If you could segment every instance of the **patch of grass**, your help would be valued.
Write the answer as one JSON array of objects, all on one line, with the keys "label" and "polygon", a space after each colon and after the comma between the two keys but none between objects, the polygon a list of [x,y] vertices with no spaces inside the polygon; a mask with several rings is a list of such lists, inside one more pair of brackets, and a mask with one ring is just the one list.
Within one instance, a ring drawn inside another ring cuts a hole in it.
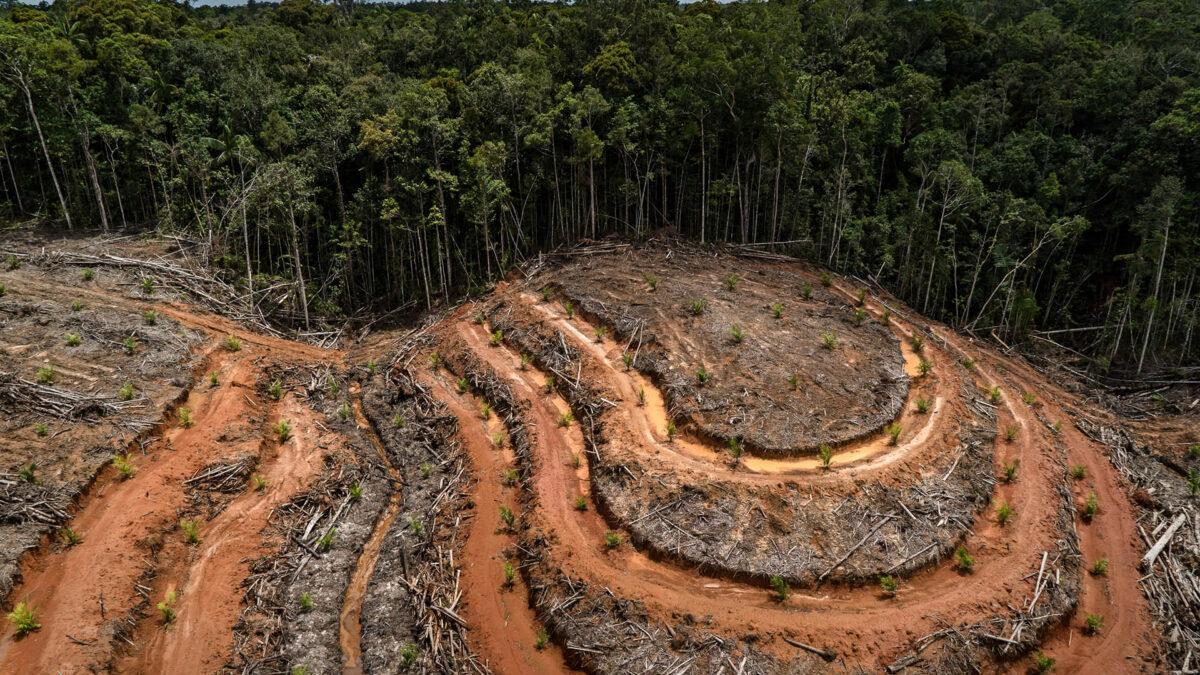
[{"label": "patch of grass", "polygon": [[582,512],[587,511],[588,507],[587,501],[585,497],[581,496],[577,496],[574,502],[574,506],[575,510]]},{"label": "patch of grass", "polygon": [[805,281],[801,288],[801,295],[802,299],[807,300],[811,300],[813,291],[813,287],[811,283]]},{"label": "patch of grass", "polygon": [[280,443],[285,443],[291,438],[292,432],[290,424],[287,420],[281,419],[272,427]]},{"label": "patch of grass", "polygon": [[38,437],[44,437],[49,433],[49,428],[47,424],[39,422],[34,425],[34,429],[35,433]]},{"label": "patch of grass", "polygon": [[973,570],[974,562],[974,558],[969,553],[965,547],[960,545],[955,549],[955,565],[960,572],[969,573]]},{"label": "patch of grass", "polygon": [[141,286],[143,293],[149,295],[154,293],[155,289],[156,283],[154,279],[149,277],[143,277],[141,280]]},{"label": "patch of grass", "polygon": [[69,526],[64,526],[59,531],[59,540],[64,547],[70,548],[82,542],[82,536]]},{"label": "patch of grass", "polygon": [[1084,632],[1088,635],[1096,635],[1100,633],[1104,624],[1104,617],[1098,614],[1088,613],[1085,618]]},{"label": "patch of grass", "polygon": [[94,270],[90,268],[87,268],[82,271],[81,277],[83,281],[88,282],[93,281],[95,274]]},{"label": "patch of grass", "polygon": [[1071,477],[1075,480],[1081,480],[1085,477],[1086,473],[1086,468],[1082,465],[1075,465],[1071,467],[1070,472]]},{"label": "patch of grass", "polygon": [[81,336],[77,333],[67,333],[65,336],[65,344],[70,347],[75,347],[81,345]]},{"label": "patch of grass", "polygon": [[208,376],[208,379],[210,387],[215,388],[219,386],[219,375],[217,371],[211,371]]},{"label": "patch of grass", "polygon": [[927,413],[930,409],[930,401],[923,397],[918,397],[915,402],[915,408],[918,413],[923,414]]},{"label": "patch of grass", "polygon": [[740,282],[740,278],[735,274],[729,274],[724,280],[724,285],[727,290],[731,292],[735,291],[737,286]]},{"label": "patch of grass", "polygon": [[881,589],[884,594],[890,597],[894,597],[898,589],[898,581],[893,577],[889,575],[884,575],[879,577],[879,584]]},{"label": "patch of grass", "polygon": [[695,374],[696,379],[699,385],[703,385],[710,381],[712,375],[702,366],[698,368]]},{"label": "patch of grass", "polygon": [[499,508],[499,515],[500,519],[507,529],[511,529],[515,522],[515,514],[507,505],[501,505]]},{"label": "patch of grass", "polygon": [[419,648],[414,643],[407,643],[402,649],[400,653],[402,661],[405,666],[410,666],[414,664],[419,656]]},{"label": "patch of grass", "polygon": [[770,583],[775,595],[776,600],[780,602],[786,602],[790,595],[790,586],[785,579],[778,575],[770,576]]},{"label": "patch of grass", "polygon": [[650,273],[643,274],[643,278],[649,289],[652,292],[656,291],[660,280],[658,276]]},{"label": "patch of grass", "polygon": [[570,411],[566,411],[561,414],[558,418],[557,422],[558,426],[562,428],[569,428],[574,421],[573,415]]},{"label": "patch of grass", "polygon": [[[81,311],[84,307],[84,302],[77,300],[73,300],[70,306],[72,312],[77,312]],[[0,297],[4,294],[0,293]]]},{"label": "patch of grass", "polygon": [[122,344],[125,351],[127,355],[132,355],[136,352],[137,342],[135,337],[129,336],[123,340]]},{"label": "patch of grass", "polygon": [[924,341],[920,335],[915,334],[910,337],[909,342],[912,349],[915,353],[919,354],[923,353]]},{"label": "patch of grass", "polygon": [[160,618],[164,624],[170,624],[176,619],[176,613],[174,608],[177,598],[176,591],[172,590],[166,593],[163,600],[157,603],[156,607],[160,614]]},{"label": "patch of grass", "polygon": [[1003,465],[1002,481],[1006,483],[1012,483],[1016,478],[1019,466],[1019,459],[1015,459],[1010,462],[1005,462]]},{"label": "patch of grass", "polygon": [[156,325],[158,320],[159,316],[157,312],[153,310],[145,310],[142,314],[143,321],[147,325]]},{"label": "patch of grass", "polygon": [[255,492],[262,492],[267,488],[268,483],[265,477],[260,474],[254,474],[251,478],[251,485]]},{"label": "patch of grass", "polygon": [[827,444],[822,444],[819,449],[819,456],[823,469],[830,470],[833,456],[833,448]]},{"label": "patch of grass", "polygon": [[516,572],[515,568],[511,562],[505,561],[502,567],[504,580],[503,585],[506,588],[512,588],[515,582]]},{"label": "patch of grass", "polygon": [[1006,525],[1016,513],[1006,501],[1000,501],[996,509],[997,522],[1002,526]]},{"label": "patch of grass", "polygon": [[775,302],[770,306],[774,319],[781,319],[783,316],[784,305],[779,302]]},{"label": "patch of grass", "polygon": [[268,386],[268,394],[273,400],[278,401],[281,399],[283,391],[282,388],[282,384],[280,380],[276,379]]},{"label": "patch of grass", "polygon": [[180,528],[183,533],[185,542],[190,545],[198,544],[200,540],[199,535],[199,522],[194,519],[180,519],[179,524]]},{"label": "patch of grass", "polygon": [[316,544],[317,551],[328,552],[331,548],[335,539],[337,531],[337,528],[330,528],[326,533],[319,538]]},{"label": "patch of grass", "polygon": [[41,625],[37,620],[34,608],[28,602],[18,602],[10,612],[6,615],[8,620],[13,626],[18,637],[34,631],[40,629]]},{"label": "patch of grass", "polygon": [[503,340],[503,331],[498,329],[490,334],[489,340],[489,344],[493,347],[497,347],[502,344]]},{"label": "patch of grass", "polygon": [[1094,491],[1089,493],[1082,511],[1081,512],[1081,517],[1085,522],[1090,523],[1099,512],[1098,500]]},{"label": "patch of grass", "polygon": [[731,338],[734,344],[740,344],[744,341],[745,335],[744,330],[737,324],[731,326],[730,333]]},{"label": "patch of grass", "polygon": [[1109,566],[1109,562],[1107,558],[1102,557],[1094,561],[1089,570],[1090,574],[1094,576],[1107,576]]},{"label": "patch of grass", "polygon": [[312,595],[307,592],[302,592],[299,597],[298,602],[300,613],[308,613],[314,608],[314,601]]},{"label": "patch of grass", "polygon": [[187,407],[180,407],[177,412],[179,423],[183,428],[189,428],[193,426],[194,422],[191,410]]},{"label": "patch of grass", "polygon": [[994,386],[989,389],[989,399],[993,405],[997,405],[1000,403],[1002,396],[1001,390],[998,386]]},{"label": "patch of grass", "polygon": [[41,384],[52,384],[55,380],[56,374],[53,368],[49,366],[40,366],[36,372],[36,381]]},{"label": "patch of grass", "polygon": [[115,455],[113,459],[113,464],[122,480],[132,477],[136,473],[136,469],[131,463],[129,453]]},{"label": "patch of grass", "polygon": [[819,279],[821,285],[826,288],[831,287],[832,283],[832,278],[829,272],[821,272]]},{"label": "patch of grass", "polygon": [[549,644],[549,636],[545,629],[539,629],[537,633],[534,645],[536,650],[540,651],[544,650]]},{"label": "patch of grass", "polygon": [[486,420],[490,419],[492,413],[492,409],[490,405],[486,402],[481,404],[480,409],[479,415],[482,420]]},{"label": "patch of grass", "polygon": [[901,424],[893,422],[885,427],[885,431],[889,438],[889,445],[894,446],[898,444],[898,440],[902,432]]},{"label": "patch of grass", "polygon": [[690,313],[694,316],[699,316],[703,314],[707,307],[707,301],[702,298],[692,300],[689,309]]},{"label": "patch of grass", "polygon": [[822,346],[827,349],[832,350],[836,348],[838,344],[838,338],[836,333],[826,332],[821,334]]},{"label": "patch of grass", "polygon": [[604,544],[607,549],[612,550],[617,548],[622,544],[623,540],[619,533],[612,531],[608,531],[604,536]]},{"label": "patch of grass", "polygon": [[1041,652],[1037,652],[1034,656],[1034,669],[1036,673],[1043,674],[1049,673],[1053,671],[1056,663],[1055,659]]}]

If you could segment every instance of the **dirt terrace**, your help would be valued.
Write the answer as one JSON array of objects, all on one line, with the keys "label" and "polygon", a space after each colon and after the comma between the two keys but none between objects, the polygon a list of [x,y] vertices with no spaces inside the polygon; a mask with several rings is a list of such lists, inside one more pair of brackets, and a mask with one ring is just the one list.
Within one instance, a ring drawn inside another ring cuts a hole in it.
[{"label": "dirt terrace", "polygon": [[[1162,425],[1133,424],[1051,383],[1032,367],[924,320],[876,290],[786,261],[754,259],[660,243],[641,249],[610,245],[552,258],[479,301],[451,309],[413,330],[377,333],[363,343],[334,350],[279,338],[248,312],[235,321],[189,304],[198,290],[225,288],[170,245],[131,239],[84,283],[80,259],[37,250],[3,279],[4,369],[18,376],[48,359],[63,364],[55,386],[87,399],[64,414],[38,412],[24,386],[0,401],[19,440],[4,446],[13,474],[0,478],[5,504],[35,547],[11,567],[20,571],[7,605],[32,604],[40,627],[19,638],[10,625],[0,635],[0,663],[5,671],[113,669],[123,672],[812,672],[854,670],[901,672],[1027,671],[1043,653],[1062,672],[1146,672],[1185,667],[1197,633],[1187,592],[1196,551],[1193,512],[1185,469],[1196,459],[1174,447],[1192,438],[1185,419]],[[1146,550],[1169,531],[1175,538],[1146,571],[1138,568]],[[132,404],[105,394],[133,377],[144,379]],[[31,447],[42,448],[35,483],[20,476]],[[103,348],[136,332],[135,356]],[[43,502],[63,505],[45,521],[29,516]],[[99,579],[66,573],[82,566],[111,570]],[[119,451],[130,451],[128,476],[109,461]],[[156,273],[169,279],[149,292],[140,279]],[[55,439],[33,447],[40,420]],[[1104,621],[1089,635],[1088,616]]]},{"label": "dirt terrace", "polygon": [[[571,307],[634,346],[642,369],[663,388],[673,418],[692,420],[696,431],[723,442],[737,437],[748,450],[775,456],[814,453],[823,444],[837,446],[875,433],[900,413],[910,384],[896,336],[815,280],[800,279],[787,270],[690,249],[631,248],[602,258],[584,258],[533,279],[530,288],[555,288]],[[712,381],[699,384],[697,372],[706,372]],[[836,342],[837,349],[827,348],[827,340]]]}]

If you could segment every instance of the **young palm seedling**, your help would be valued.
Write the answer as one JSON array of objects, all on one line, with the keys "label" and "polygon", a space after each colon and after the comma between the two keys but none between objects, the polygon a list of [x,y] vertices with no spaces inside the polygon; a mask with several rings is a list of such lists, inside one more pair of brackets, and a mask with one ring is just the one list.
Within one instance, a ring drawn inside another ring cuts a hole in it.
[{"label": "young palm seedling", "polygon": [[916,399],[915,404],[916,411],[921,414],[927,413],[930,409],[930,401],[924,397],[920,397]]},{"label": "young palm seedling", "polygon": [[41,625],[37,620],[34,608],[28,602],[18,602],[14,607],[7,615],[7,619],[12,624],[17,635],[21,636],[39,629]]},{"label": "young palm seedling", "polygon": [[279,443],[286,443],[291,437],[291,430],[290,423],[286,420],[281,419],[273,426],[273,430],[277,436]]},{"label": "young palm seedling", "polygon": [[703,385],[710,381],[711,377],[710,373],[702,366],[695,372],[696,379],[699,385]]},{"label": "young palm seedling", "polygon": [[734,460],[739,460],[743,453],[743,448],[742,443],[738,437],[730,437],[728,440],[728,444],[730,452]]},{"label": "young palm seedling", "polygon": [[585,497],[581,496],[577,496],[574,502],[574,506],[575,510],[582,512],[587,511],[588,507],[587,501]]},{"label": "young palm seedling", "polygon": [[1082,480],[1086,474],[1086,470],[1084,466],[1080,465],[1073,465],[1070,470],[1070,474],[1073,480]]},{"label": "young palm seedling", "polygon": [[1093,576],[1107,576],[1109,562],[1107,558],[1102,557],[1094,561],[1089,571]]},{"label": "young palm seedling", "polygon": [[652,292],[656,291],[658,286],[659,281],[659,277],[653,274],[647,273],[642,276],[649,289]]},{"label": "young palm seedling", "polygon": [[493,347],[498,347],[503,341],[503,331],[498,329],[490,334],[489,340],[489,344]]},{"label": "young palm seedling", "polygon": [[154,293],[156,284],[153,278],[148,277],[144,277],[141,281],[141,287],[144,294],[149,295]]},{"label": "young palm seedling", "polygon": [[637,405],[640,407],[644,407],[646,404],[646,393],[644,387],[639,386],[637,396]]},{"label": "young palm seedling", "polygon": [[431,368],[436,370],[441,367],[442,363],[442,358],[438,352],[435,351],[430,354],[428,358],[429,362]]},{"label": "young palm seedling", "polygon": [[549,634],[543,629],[539,629],[537,632],[534,644],[535,650],[542,651],[549,645]]},{"label": "young palm seedling", "polygon": [[268,483],[265,477],[260,474],[254,474],[251,479],[251,485],[255,492],[264,492],[268,484]]},{"label": "young palm seedling", "polygon": [[744,341],[745,335],[743,330],[740,326],[735,324],[730,329],[730,335],[734,344],[740,344]]},{"label": "young palm seedling", "polygon": [[819,449],[819,456],[823,469],[830,470],[833,456],[833,448],[827,444],[822,444]]},{"label": "young palm seedling", "polygon": [[786,602],[790,596],[790,586],[787,581],[780,576],[775,575],[770,578],[770,583],[775,595],[775,599],[779,602]]},{"label": "young palm seedling", "polygon": [[854,325],[859,326],[863,324],[867,317],[866,311],[861,308],[855,308],[852,313],[852,317]]},{"label": "young palm seedling", "polygon": [[215,388],[219,386],[219,375],[217,371],[211,371],[208,376],[208,379],[210,387]]},{"label": "young palm seedling", "polygon": [[1093,636],[1099,634],[1103,627],[1104,623],[1104,616],[1097,614],[1088,613],[1085,618],[1084,632],[1088,635],[1092,635]]},{"label": "young palm seedling", "polygon": [[402,663],[406,666],[413,666],[420,654],[418,645],[412,643],[408,643],[401,649],[401,655]]},{"label": "young palm seedling", "polygon": [[53,384],[56,378],[56,374],[53,368],[49,366],[42,366],[37,369],[36,374],[36,381],[41,384]]},{"label": "young palm seedling", "polygon": [[570,411],[566,411],[561,414],[558,419],[558,426],[562,428],[569,428],[574,421],[573,415]]},{"label": "young palm seedling", "polygon": [[724,284],[727,290],[731,292],[735,291],[740,279],[736,274],[729,274],[724,280]]},{"label": "young palm seedling", "polygon": [[923,338],[919,335],[915,334],[910,337],[910,345],[913,351],[918,354],[923,353],[923,349],[924,343]]},{"label": "young palm seedling", "polygon": [[784,305],[779,302],[775,302],[770,306],[774,319],[782,319],[783,315]]},{"label": "young palm seedling", "polygon": [[604,537],[604,544],[607,549],[612,550],[618,548],[622,543],[622,538],[619,533],[612,531],[607,531]]},{"label": "young palm seedling", "polygon": [[955,563],[960,572],[969,573],[973,570],[974,559],[964,546],[958,546],[955,551]]},{"label": "young palm seedling", "polygon": [[1089,523],[1093,520],[1098,513],[1099,509],[1098,504],[1098,500],[1095,492],[1090,492],[1085,502],[1081,515],[1084,522]]},{"label": "young palm seedling", "polygon": [[931,362],[926,359],[922,358],[918,364],[918,371],[921,376],[927,376],[931,371],[933,366]]},{"label": "young palm seedling", "polygon": [[88,282],[92,281],[94,278],[94,270],[90,268],[87,268],[82,271],[81,277],[83,281]]},{"label": "young palm seedling", "polygon": [[1016,440],[1018,433],[1018,428],[1013,425],[1007,425],[1004,430],[1004,440],[1010,443]]},{"label": "young palm seedling", "polygon": [[998,505],[996,511],[997,522],[1002,526],[1006,525],[1011,520],[1015,513],[1011,506],[1007,502],[1001,501]]},{"label": "young palm seedling", "polygon": [[1010,462],[1004,463],[1002,480],[1006,483],[1012,483],[1016,477],[1019,465],[1019,459],[1015,459]]},{"label": "young palm seedling", "polygon": [[479,415],[482,420],[486,420],[490,419],[492,411],[491,406],[487,403],[481,403]]},{"label": "young palm seedling", "polygon": [[314,600],[311,594],[307,592],[302,592],[298,600],[299,609],[301,613],[308,613],[314,608]]},{"label": "young palm seedling", "polygon": [[180,407],[177,412],[179,423],[181,427],[186,428],[192,427],[194,423],[192,413],[190,409],[186,407]]},{"label": "young palm seedling", "polygon": [[555,391],[556,383],[554,376],[550,375],[552,376],[547,376],[543,384],[543,388],[545,395],[549,396]]},{"label": "young palm seedling", "polygon": [[627,351],[623,353],[621,358],[626,370],[631,370],[634,362],[634,355]]},{"label": "young palm seedling", "polygon": [[989,398],[992,404],[996,405],[1000,403],[1002,394],[1001,395],[1001,390],[997,385],[989,389]]},{"label": "young palm seedling", "polygon": [[822,272],[820,276],[820,282],[822,286],[827,288],[832,285],[832,279],[831,275],[827,272]]},{"label": "young palm seedling", "polygon": [[889,438],[889,445],[894,446],[898,444],[898,440],[902,432],[902,426],[898,423],[891,423],[884,428]]},{"label": "young palm seedling", "polygon": [[1190,495],[1194,497],[1195,496],[1200,495],[1200,472],[1198,472],[1194,469],[1189,469],[1187,479]]},{"label": "young palm seedling", "polygon": [[47,424],[39,422],[34,425],[35,434],[39,437],[45,437],[49,432],[49,428]]},{"label": "young palm seedling", "polygon": [[132,477],[136,473],[136,468],[131,463],[129,453],[115,455],[113,461],[113,465],[117,471],[121,479],[127,479]]},{"label": "young palm seedling", "polygon": [[519,481],[519,472],[515,469],[509,468],[504,471],[503,476],[503,483],[507,486],[511,487],[516,485]]},{"label": "young palm seedling", "polygon": [[502,567],[504,580],[503,585],[505,589],[511,589],[515,583],[516,571],[511,562],[505,561]]},{"label": "young palm seedling", "polygon": [[223,345],[226,350],[232,352],[236,352],[240,351],[242,347],[242,343],[240,339],[233,335],[227,335],[223,342]]},{"label": "young palm seedling", "polygon": [[135,337],[129,336],[124,339],[122,343],[124,350],[127,355],[132,355],[136,352],[137,342]]},{"label": "young palm seedling", "polygon": [[821,335],[823,347],[827,349],[832,350],[836,348],[838,344],[838,338],[836,334],[831,332],[826,332]]},{"label": "young palm seedling", "polygon": [[166,593],[163,600],[157,603],[156,607],[160,614],[160,618],[164,624],[170,624],[175,620],[176,614],[174,607],[178,596],[174,590],[171,590]]},{"label": "young palm seedling", "polygon": [[336,528],[331,528],[323,535],[318,540],[316,546],[317,550],[323,552],[328,552],[331,548],[335,538],[337,530]]},{"label": "young palm seedling", "polygon": [[159,316],[157,312],[153,310],[145,310],[142,315],[145,324],[151,326],[156,325]]},{"label": "young palm seedling", "polygon": [[1036,673],[1041,674],[1049,673],[1053,671],[1056,663],[1055,659],[1041,652],[1037,652],[1034,656],[1034,668]]},{"label": "young palm seedling", "polygon": [[855,304],[860,307],[865,306],[866,289],[859,289],[855,295]]},{"label": "young palm seedling", "polygon": [[571,301],[567,301],[564,305],[564,310],[567,318],[570,319],[574,317],[575,309],[573,304]]},{"label": "young palm seedling", "polygon": [[68,526],[65,526],[59,530],[59,539],[63,547],[69,548],[81,543],[82,539],[80,534]]},{"label": "young palm seedling", "polygon": [[461,378],[461,377],[456,380],[456,388],[459,394],[465,394],[468,389],[468,382],[466,378]]},{"label": "young palm seedling", "polygon": [[515,522],[515,514],[507,505],[501,505],[499,508],[499,516],[502,523],[504,524],[505,528],[511,530]]},{"label": "young palm seedling", "polygon": [[65,344],[70,347],[75,347],[81,345],[81,336],[77,333],[67,333],[65,336]]},{"label": "young palm seedling", "polygon": [[799,379],[798,374],[794,373],[788,376],[789,388],[793,391],[797,391],[799,384]]},{"label": "young palm seedling", "polygon": [[602,343],[608,333],[608,329],[604,326],[596,327],[594,334],[596,343]]},{"label": "young palm seedling", "polygon": [[879,578],[879,583],[882,593],[889,597],[894,597],[898,589],[898,583],[896,579],[889,575],[884,575]]},{"label": "young palm seedling", "polygon": [[132,400],[135,394],[135,391],[132,383],[126,382],[118,391],[118,398],[123,401],[127,401]]},{"label": "young palm seedling", "polygon": [[351,408],[347,402],[343,402],[338,411],[338,415],[340,419],[344,422],[348,421],[351,416],[352,412]]},{"label": "young palm seedling", "polygon": [[703,299],[693,299],[689,308],[690,313],[694,316],[700,316],[705,312],[707,305],[707,301]]},{"label": "young palm seedling", "polygon": [[529,354],[525,353],[521,353],[519,357],[519,362],[518,366],[519,370],[523,371],[527,370],[530,365],[532,360]]},{"label": "young palm seedling", "polygon": [[22,481],[31,484],[35,484],[40,483],[36,473],[37,465],[32,462],[27,465],[22,465],[19,470],[18,474]]},{"label": "young palm seedling", "polygon": [[357,502],[361,501],[364,491],[362,485],[358,483],[353,483],[349,489],[349,497],[352,502]]},{"label": "young palm seedling", "polygon": [[184,536],[185,543],[192,545],[198,544],[200,540],[199,535],[199,524],[197,520],[193,519],[182,519],[179,523],[182,532]]},{"label": "young palm seedling", "polygon": [[490,440],[494,448],[501,449],[504,445],[505,441],[505,437],[504,433],[499,431],[491,434]]},{"label": "young palm seedling", "polygon": [[[84,303],[78,300],[73,300],[70,306],[72,312],[77,312],[81,311],[84,307]],[[0,293],[0,297],[2,297],[4,293]]]},{"label": "young palm seedling", "polygon": [[672,421],[668,420],[666,424],[665,431],[668,441],[673,441],[676,434],[677,430],[676,424]]},{"label": "young palm seedling", "polygon": [[283,391],[281,381],[276,379],[268,386],[268,394],[272,400],[278,401],[281,399]]},{"label": "young palm seedling", "polygon": [[805,282],[801,288],[801,295],[802,299],[807,300],[811,300],[813,291],[813,287],[811,283]]}]

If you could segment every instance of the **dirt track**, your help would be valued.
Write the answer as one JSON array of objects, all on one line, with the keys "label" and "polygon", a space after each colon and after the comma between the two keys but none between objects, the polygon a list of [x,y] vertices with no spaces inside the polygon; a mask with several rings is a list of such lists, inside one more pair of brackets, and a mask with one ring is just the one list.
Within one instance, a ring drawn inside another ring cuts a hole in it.
[{"label": "dirt track", "polygon": [[[834,653],[844,666],[880,670],[914,652],[950,649],[921,642],[949,626],[988,625],[981,632],[1006,636],[1010,626],[985,623],[1037,605],[1039,562],[1075,541],[1082,556],[1074,570],[1104,556],[1111,562],[1107,577],[1079,574],[1080,591],[1055,581],[1053,602],[1078,602],[1069,615],[1052,618],[1037,649],[1056,658],[1058,672],[1134,672],[1154,669],[1155,636],[1136,567],[1143,550],[1127,488],[1101,448],[1073,427],[1066,409],[1080,403],[1025,364],[911,316],[889,299],[869,296],[863,310],[891,330],[899,344],[895,358],[911,381],[896,416],[897,439],[875,429],[838,444],[827,468],[812,454],[748,454],[734,458],[706,426],[679,415],[660,379],[621,361],[632,345],[599,319],[569,312],[561,299],[546,302],[530,287],[514,282],[490,298],[554,335],[579,356],[577,377],[610,398],[603,416],[604,462],[631,461],[696,485],[763,495],[782,486],[835,504],[875,485],[902,487],[942,475],[969,412],[995,385],[1002,393],[995,413],[994,475],[1001,476],[1006,462],[1020,463],[1014,482],[995,481],[990,500],[960,536],[976,563],[969,575],[956,570],[954,559],[929,556],[890,599],[871,584],[822,583],[798,588],[782,603],[763,582],[688,563],[655,542],[641,542],[620,511],[596,500],[596,457],[582,428],[584,414],[562,388],[546,393],[547,370],[522,358],[522,347],[476,320],[477,306],[464,306],[442,320],[405,364],[424,363],[437,353],[470,355],[511,388],[531,437],[532,470],[522,482],[509,473],[519,468],[504,416],[479,414],[486,400],[480,391],[460,391],[457,372],[409,366],[417,379],[457,422],[457,449],[472,465],[471,510],[454,555],[461,573],[462,619],[470,646],[494,673],[570,672],[580,644],[541,643],[547,610],[540,587],[530,585],[523,536],[545,536],[548,556],[538,563],[644,609],[648,621],[669,627],[693,622],[735,641],[752,634],[755,647],[782,661],[812,657],[798,642]],[[36,606],[41,628],[18,639],[8,625],[0,635],[0,671],[25,672],[115,667],[124,672],[214,672],[229,662],[252,562],[286,544],[269,527],[277,509],[313,487],[347,439],[295,389],[275,401],[263,394],[270,368],[347,363],[350,354],[255,334],[220,317],[99,287],[72,289],[92,306],[137,313],[148,307],[207,337],[184,401],[194,421],[183,426],[176,407],[130,456],[136,472],[126,479],[109,465],[79,500],[69,525],[83,537],[74,547],[46,544],[24,560],[21,581],[8,599]],[[341,669],[358,673],[363,667],[363,607],[389,536],[402,527],[399,498],[411,480],[392,467],[387,446],[374,446],[390,483],[388,502],[353,556],[338,598]],[[178,520],[197,516],[187,480],[216,463],[250,455],[266,485],[260,492],[248,483],[201,520],[198,545],[185,544]],[[55,282],[24,274],[19,292],[46,299],[61,294]],[[353,424],[380,443],[362,411],[357,383],[348,392]],[[1096,519],[1063,524],[1094,490],[1101,509]],[[854,304],[857,289],[838,281],[824,302]],[[1085,637],[1081,619],[1090,612],[1106,617],[1099,636]],[[165,626],[154,605],[175,590],[174,620]],[[1025,670],[1031,658],[988,662],[988,670]],[[271,426],[283,418],[291,422],[292,437],[280,444]],[[770,297],[769,278],[741,282],[762,297]],[[1007,526],[997,523],[995,505],[1004,502],[1015,512]],[[243,348],[232,352],[218,344],[228,334],[242,338]],[[786,271],[817,286],[817,274],[789,266]],[[1066,466],[1083,465],[1086,479],[1070,481]],[[511,528],[497,516],[502,506],[516,514]],[[926,336],[920,355],[906,341],[914,335]],[[611,550],[603,542],[615,530],[624,541]],[[980,392],[974,401],[963,398],[963,387]],[[928,400],[929,412],[916,411],[916,399]],[[1070,490],[1070,505],[1059,499],[1063,486]],[[1022,391],[1036,396],[1033,406],[1021,400]],[[681,427],[669,438],[668,422]],[[516,575],[506,581],[506,562]]]}]

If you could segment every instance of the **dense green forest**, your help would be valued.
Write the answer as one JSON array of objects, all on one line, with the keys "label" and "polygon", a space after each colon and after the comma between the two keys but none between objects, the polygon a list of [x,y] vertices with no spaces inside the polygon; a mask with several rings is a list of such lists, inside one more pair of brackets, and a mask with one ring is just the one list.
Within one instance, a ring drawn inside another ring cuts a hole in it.
[{"label": "dense green forest", "polygon": [[256,298],[274,302],[284,287],[296,321],[451,301],[542,250],[612,234],[637,239],[668,230],[701,242],[754,243],[878,281],[919,311],[1007,342],[1052,339],[1090,356],[1094,370],[1147,373],[1194,362],[1197,349],[1198,195],[1200,191],[1200,4],[1190,0],[828,0],[686,4],[649,0],[561,3],[472,1],[393,6],[296,0],[234,8],[202,8],[151,0],[63,0],[38,7],[9,4],[0,13],[0,218],[79,230],[153,226],[211,243],[212,260]]}]

